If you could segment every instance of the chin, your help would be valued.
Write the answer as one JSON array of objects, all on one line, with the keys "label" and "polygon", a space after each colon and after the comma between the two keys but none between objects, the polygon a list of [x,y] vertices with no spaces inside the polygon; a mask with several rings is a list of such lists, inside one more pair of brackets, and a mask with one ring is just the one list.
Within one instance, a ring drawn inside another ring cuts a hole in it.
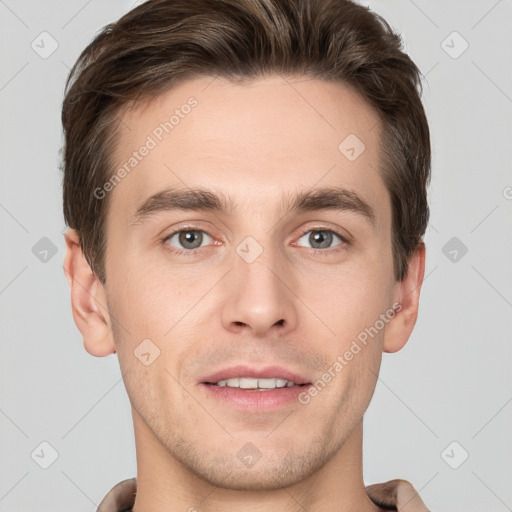
[{"label": "chin", "polygon": [[238,468],[229,473],[224,469],[214,469],[208,468],[203,475],[196,475],[210,484],[220,488],[239,491],[267,491],[279,489],[293,485],[304,479],[312,473],[312,471],[305,471],[306,468],[302,467],[300,472],[297,468],[289,468],[283,469],[281,464],[277,467],[266,465],[261,467],[257,470],[254,468]]},{"label": "chin", "polygon": [[243,491],[268,491],[287,487],[298,483],[318,471],[329,459],[331,455],[326,445],[313,444],[304,449],[297,447],[292,451],[278,454],[274,451],[259,454],[254,450],[252,460],[243,460],[245,453],[251,453],[251,449],[247,448],[242,454],[235,452],[231,453],[223,452],[208,456],[203,451],[200,456],[196,451],[192,458],[189,450],[187,459],[181,461],[195,476],[211,485],[225,489]]}]

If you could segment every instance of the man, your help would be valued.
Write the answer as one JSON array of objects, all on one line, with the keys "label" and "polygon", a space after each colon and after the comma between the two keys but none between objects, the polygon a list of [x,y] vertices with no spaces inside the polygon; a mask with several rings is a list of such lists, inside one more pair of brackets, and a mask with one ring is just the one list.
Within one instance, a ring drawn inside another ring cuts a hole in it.
[{"label": "man", "polygon": [[427,510],[409,481],[397,480],[364,488],[362,473],[362,420],[374,391],[383,352],[396,352],[406,344],[415,324],[425,263],[424,235],[429,215],[426,192],[430,176],[429,130],[419,95],[419,72],[383,19],[348,0],[149,0],[104,29],[84,51],[71,72],[64,102],[64,214],[68,227],[64,268],[71,290],[73,314],[88,353],[99,357],[117,352],[132,410],[137,454],[137,478],[122,482],[105,497],[98,511],[330,511]]}]

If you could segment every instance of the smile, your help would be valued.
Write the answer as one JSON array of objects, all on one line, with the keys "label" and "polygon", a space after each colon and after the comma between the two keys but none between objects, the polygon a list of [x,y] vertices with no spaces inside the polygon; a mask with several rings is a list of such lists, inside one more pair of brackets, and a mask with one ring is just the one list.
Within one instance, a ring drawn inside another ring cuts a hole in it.
[{"label": "smile", "polygon": [[303,384],[296,384],[295,382],[280,378],[259,378],[238,377],[221,380],[215,383],[207,383],[220,387],[226,387],[243,389],[248,390],[257,390],[262,391],[294,386]]}]

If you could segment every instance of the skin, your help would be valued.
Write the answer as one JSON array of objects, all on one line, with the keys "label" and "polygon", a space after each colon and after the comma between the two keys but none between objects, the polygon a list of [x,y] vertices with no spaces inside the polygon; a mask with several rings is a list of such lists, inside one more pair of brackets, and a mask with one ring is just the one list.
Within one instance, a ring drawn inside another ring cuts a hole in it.
[{"label": "skin", "polygon": [[[88,353],[98,357],[117,352],[132,408],[137,454],[137,493],[134,512],[179,511],[297,511],[380,511],[366,495],[362,474],[362,419],[373,394],[383,352],[396,352],[405,345],[415,325],[425,264],[425,248],[422,242],[410,260],[408,274],[401,283],[394,280],[391,246],[391,208],[389,196],[379,173],[381,125],[378,116],[360,96],[345,86],[311,79],[273,76],[240,84],[204,77],[186,81],[147,103],[131,105],[121,112],[120,137],[113,160],[121,166],[163,120],[193,96],[199,103],[111,192],[107,222],[106,285],[99,283],[81,253],[76,232],[68,230],[64,269],[71,289],[73,314]],[[359,333],[376,322],[395,302],[402,308],[384,327],[307,405],[294,402],[270,412],[246,413],[208,396],[197,381],[210,373],[238,363],[281,365],[315,382],[350,346]],[[130,225],[130,216],[147,197],[169,186],[206,188],[233,197],[237,207],[230,214],[180,210],[161,212],[137,225]],[[324,210],[290,214],[283,211],[283,196],[299,191],[333,186],[346,188],[363,198],[375,211],[375,227],[357,212]],[[208,235],[194,255],[175,238],[163,240],[186,223]],[[355,161],[349,161],[337,148],[348,134],[357,134],[367,148]],[[334,230],[350,239],[350,244],[334,237],[330,247],[314,251],[310,235],[313,229]],[[134,350],[147,337],[159,348],[161,355],[146,367],[134,355]],[[254,262],[248,264],[235,250],[247,236],[252,236],[264,250]],[[263,455],[253,467],[247,468],[236,455],[249,442]]]}]

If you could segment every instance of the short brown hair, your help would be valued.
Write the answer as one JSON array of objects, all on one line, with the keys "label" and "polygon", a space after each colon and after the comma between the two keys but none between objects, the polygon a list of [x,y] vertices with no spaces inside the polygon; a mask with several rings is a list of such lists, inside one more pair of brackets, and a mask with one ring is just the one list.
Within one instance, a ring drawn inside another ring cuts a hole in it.
[{"label": "short brown hair", "polygon": [[109,196],[99,200],[92,192],[104,184],[113,173],[111,158],[115,144],[120,109],[129,102],[151,98],[167,90],[179,81],[204,75],[224,77],[234,81],[262,77],[271,74],[304,75],[323,80],[339,82],[356,90],[377,112],[382,122],[382,167],[380,171],[391,198],[392,214],[392,245],[395,280],[402,280],[407,271],[409,259],[424,235],[429,217],[427,190],[430,180],[431,154],[429,128],[420,96],[422,89],[419,69],[402,49],[402,41],[383,18],[364,7],[347,0],[149,0],[130,11],[115,23],[107,25],[84,50],[73,67],[68,78],[62,112],[65,141],[63,151],[63,207],[66,224],[78,232],[84,256],[100,281],[105,284],[105,224]]}]

